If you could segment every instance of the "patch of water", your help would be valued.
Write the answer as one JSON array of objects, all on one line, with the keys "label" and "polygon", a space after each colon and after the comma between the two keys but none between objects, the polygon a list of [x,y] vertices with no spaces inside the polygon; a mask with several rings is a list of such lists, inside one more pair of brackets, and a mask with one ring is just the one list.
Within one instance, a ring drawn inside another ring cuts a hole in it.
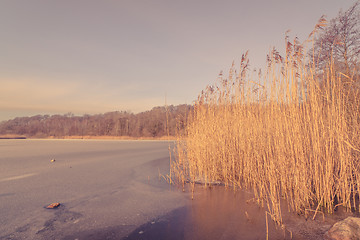
[{"label": "patch of water", "polygon": [[215,186],[205,189],[197,185],[194,200],[187,206],[175,210],[166,215],[153,220],[139,227],[124,239],[128,240],[139,239],[146,240],[173,239],[177,240],[204,239],[210,240],[245,239],[249,240],[262,239],[283,239],[308,240],[323,239],[324,234],[335,222],[348,216],[349,214],[343,211],[339,211],[335,215],[325,216],[319,213],[314,221],[311,217],[307,218],[290,212],[283,208],[283,215],[284,227],[277,226],[268,215],[268,226],[266,223],[266,209],[260,206],[254,202],[252,193],[244,190],[239,190],[235,192],[222,186]]}]

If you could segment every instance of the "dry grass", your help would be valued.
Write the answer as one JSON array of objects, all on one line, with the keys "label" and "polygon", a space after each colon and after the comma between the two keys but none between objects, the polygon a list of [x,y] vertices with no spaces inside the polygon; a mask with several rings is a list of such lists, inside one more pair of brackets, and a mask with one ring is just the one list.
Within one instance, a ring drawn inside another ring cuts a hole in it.
[{"label": "dry grass", "polygon": [[243,57],[238,71],[232,66],[227,77],[220,76],[217,86],[209,86],[200,96],[194,107],[194,111],[189,114],[186,132],[177,140],[176,158],[171,167],[172,178],[184,185],[188,181],[193,185],[199,179],[205,183],[220,181],[229,187],[252,189],[258,202],[265,205],[273,219],[279,223],[282,223],[280,203],[285,199],[289,210],[301,213],[311,210],[332,213],[336,207],[341,205],[351,209],[358,209],[360,172],[359,161],[360,142],[358,138],[360,130],[358,89],[349,77],[334,70],[333,64],[324,69],[322,76],[315,74],[314,67],[305,65],[303,50],[301,45],[295,41],[292,43],[288,42],[286,56],[282,58],[274,49],[269,57],[269,67],[266,76],[247,73],[248,60],[246,54]]}]

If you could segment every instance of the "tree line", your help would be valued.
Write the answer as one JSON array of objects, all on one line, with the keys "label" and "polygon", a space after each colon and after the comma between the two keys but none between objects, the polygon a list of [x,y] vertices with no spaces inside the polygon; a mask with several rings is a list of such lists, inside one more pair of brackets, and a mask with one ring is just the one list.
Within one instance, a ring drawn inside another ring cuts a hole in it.
[{"label": "tree line", "polygon": [[0,122],[0,135],[20,135],[28,137],[44,138],[49,137],[60,138],[68,136],[117,136],[140,137],[152,137],[175,136],[176,132],[183,130],[185,126],[187,115],[191,110],[192,106],[184,104],[183,105],[162,107],[155,107],[149,111],[142,112],[137,114],[125,111],[108,112],[103,114],[76,116],[71,113],[60,115],[38,115],[30,117],[18,117],[11,120]]}]

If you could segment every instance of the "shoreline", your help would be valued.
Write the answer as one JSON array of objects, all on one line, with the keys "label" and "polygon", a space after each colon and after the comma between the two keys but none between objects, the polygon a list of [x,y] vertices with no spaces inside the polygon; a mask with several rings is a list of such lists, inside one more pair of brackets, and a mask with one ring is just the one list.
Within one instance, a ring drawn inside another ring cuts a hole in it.
[{"label": "shoreline", "polygon": [[51,139],[58,140],[125,140],[129,141],[134,140],[134,141],[139,140],[149,140],[149,141],[153,140],[160,141],[158,140],[165,141],[172,141],[176,140],[176,137],[171,136],[153,137],[139,137],[119,136],[88,136],[90,135],[85,136],[81,136],[75,135],[76,136],[72,136],[52,137],[54,136],[46,137],[29,137],[22,135],[0,135],[0,140],[7,139],[5,140],[14,139],[23,139],[34,140],[38,139],[47,140],[53,140]]}]

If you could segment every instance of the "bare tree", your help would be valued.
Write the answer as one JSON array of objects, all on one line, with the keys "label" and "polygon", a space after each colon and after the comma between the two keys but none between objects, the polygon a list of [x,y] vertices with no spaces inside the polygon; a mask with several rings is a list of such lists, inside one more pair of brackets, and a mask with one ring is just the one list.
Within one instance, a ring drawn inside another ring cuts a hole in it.
[{"label": "bare tree", "polygon": [[337,17],[330,20],[326,27],[319,31],[314,42],[314,49],[310,50],[311,59],[318,69],[322,69],[329,64],[332,59],[338,70],[353,77],[356,70],[359,66],[360,40],[360,14],[359,9],[360,1],[358,0],[347,10],[345,11],[340,10]]}]

